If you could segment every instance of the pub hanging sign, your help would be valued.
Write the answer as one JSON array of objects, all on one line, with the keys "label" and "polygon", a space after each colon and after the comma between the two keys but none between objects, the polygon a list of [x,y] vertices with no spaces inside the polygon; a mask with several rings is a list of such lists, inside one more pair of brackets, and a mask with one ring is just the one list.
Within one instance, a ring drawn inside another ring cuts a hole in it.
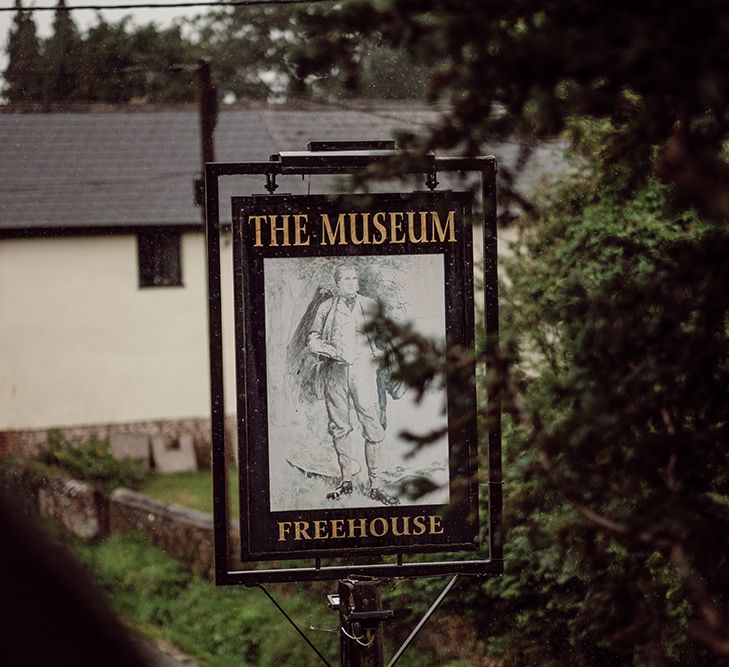
[{"label": "pub hanging sign", "polygon": [[[277,195],[233,197],[233,204],[241,543],[243,560],[254,560],[438,551],[460,551],[478,549],[475,387],[455,388],[434,382],[421,393],[409,387],[383,362],[392,343],[377,326],[382,316],[407,326],[427,339],[473,349],[474,341],[471,193],[447,191],[402,194],[293,196]],[[433,442],[418,447],[410,436],[427,437]]]}]

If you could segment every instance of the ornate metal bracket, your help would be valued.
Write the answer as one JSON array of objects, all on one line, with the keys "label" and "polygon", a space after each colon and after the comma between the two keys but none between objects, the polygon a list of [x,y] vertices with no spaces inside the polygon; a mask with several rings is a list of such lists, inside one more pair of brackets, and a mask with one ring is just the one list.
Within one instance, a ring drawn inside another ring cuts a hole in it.
[{"label": "ornate metal bracket", "polygon": [[266,173],[266,183],[265,188],[270,194],[274,194],[275,190],[279,187],[276,181],[276,175],[269,172],[270,173]]},{"label": "ornate metal bracket", "polygon": [[433,169],[426,174],[425,184],[431,191],[435,190],[439,183],[437,179],[437,169]]}]

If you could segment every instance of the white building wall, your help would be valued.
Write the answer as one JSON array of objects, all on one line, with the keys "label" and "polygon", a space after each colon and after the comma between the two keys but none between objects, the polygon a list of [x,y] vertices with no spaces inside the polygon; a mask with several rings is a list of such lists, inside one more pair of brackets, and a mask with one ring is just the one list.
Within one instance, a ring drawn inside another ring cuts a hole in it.
[{"label": "white building wall", "polygon": [[[136,237],[115,235],[0,240],[0,432],[91,424],[110,424],[163,419],[167,420],[209,416],[209,387],[205,240],[202,233],[182,235],[183,287],[139,288]],[[230,412],[234,395],[231,259],[226,256],[223,267],[226,357],[226,399]]]}]

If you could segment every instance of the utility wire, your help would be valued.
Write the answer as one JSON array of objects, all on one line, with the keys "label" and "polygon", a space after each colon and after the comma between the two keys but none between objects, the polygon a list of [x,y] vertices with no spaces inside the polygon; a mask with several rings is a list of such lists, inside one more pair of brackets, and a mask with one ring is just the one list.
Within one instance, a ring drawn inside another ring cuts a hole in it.
[{"label": "utility wire", "polygon": [[[212,0],[208,1],[193,0],[186,2],[131,4],[99,5],[83,5],[69,6],[63,5],[22,7],[19,11],[26,12],[53,11],[99,10],[180,8],[191,7],[249,6],[334,3],[341,0]],[[20,9],[14,5],[9,7],[0,7],[0,12],[15,12]]]}]

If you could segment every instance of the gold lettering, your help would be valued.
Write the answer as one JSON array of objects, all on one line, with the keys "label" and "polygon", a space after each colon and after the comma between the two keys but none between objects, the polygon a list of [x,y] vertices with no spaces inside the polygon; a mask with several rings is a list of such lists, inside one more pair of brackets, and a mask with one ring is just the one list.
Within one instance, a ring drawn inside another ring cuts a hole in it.
[{"label": "gold lettering", "polygon": [[383,222],[385,218],[385,212],[376,212],[373,217],[373,223],[376,229],[380,234],[379,239],[375,238],[371,239],[373,244],[380,244],[384,243],[387,237],[387,230]]},{"label": "gold lettering", "polygon": [[287,521],[282,522],[278,522],[279,534],[278,541],[285,541],[288,534],[290,532],[291,522]]},{"label": "gold lettering", "polygon": [[389,533],[396,537],[407,536],[420,536],[426,534],[437,535],[444,534],[443,518],[438,515],[421,515],[413,517],[376,517],[369,520],[365,518],[353,519],[340,519],[304,521],[277,521],[278,541],[281,542],[292,539],[292,529],[294,541],[311,540],[341,539],[357,537],[361,538],[374,537],[380,538],[385,536]]},{"label": "gold lettering", "polygon": [[[322,239],[320,245],[346,245],[345,228],[345,214],[341,213],[338,217],[335,229],[332,232],[331,222],[327,214],[321,213],[322,229]],[[337,235],[339,236],[339,241],[335,240]],[[326,237],[328,237],[328,241],[327,243]]]},{"label": "gold lettering", "polygon": [[406,214],[408,222],[408,234],[410,242],[415,243],[424,243],[428,242],[426,223],[427,219],[427,213],[423,211],[419,213],[420,221],[420,237],[416,236],[415,229],[415,211],[408,211]]},{"label": "gold lettering", "polygon": [[[370,523],[370,530],[371,534],[375,537],[382,537],[387,534],[389,526],[387,520],[381,517],[378,517],[373,519]],[[376,531],[375,526],[376,522],[380,522],[381,528],[380,532]]]},{"label": "gold lettering", "polygon": [[362,235],[359,239],[356,234],[356,226],[357,213],[349,213],[350,227],[350,238],[352,243],[357,245],[362,244],[370,244],[369,229],[369,213],[361,213],[363,229]]},{"label": "gold lettering", "polygon": [[410,535],[410,517],[400,517],[402,520],[402,530],[398,529],[398,517],[391,517],[392,531],[392,535],[397,536]]},{"label": "gold lettering", "polygon": [[262,244],[261,233],[261,228],[262,224],[268,217],[264,215],[252,215],[248,217],[248,223],[254,222],[255,226],[255,237],[254,246],[259,248]]},{"label": "gold lettering", "polygon": [[308,246],[310,242],[304,223],[308,222],[308,214],[293,214],[294,226],[294,246]]},{"label": "gold lettering", "polygon": [[[359,519],[348,519],[348,537],[355,537],[355,528],[359,530],[359,537],[367,537],[366,524],[366,519],[363,518]],[[355,521],[359,525],[355,526]]]},{"label": "gold lettering", "polygon": [[433,224],[432,229],[432,240],[436,241],[436,232],[441,243],[446,241],[446,233],[449,232],[448,237],[448,242],[455,242],[455,211],[451,209],[448,214],[444,228],[441,223],[438,213],[435,211],[430,211]]},{"label": "gold lettering", "polygon": [[334,519],[330,522],[331,532],[331,538],[336,539],[345,537],[343,530],[344,526],[344,519]]},{"label": "gold lettering", "polygon": [[429,518],[429,522],[430,526],[429,533],[432,534],[441,534],[445,531],[442,526],[442,517],[435,515],[431,515]]},{"label": "gold lettering", "polygon": [[[282,221],[280,225],[277,224],[278,215],[269,215],[270,231],[270,246],[272,247],[281,245],[286,246],[290,246],[289,237],[289,228],[288,230],[289,217],[290,216],[287,214],[282,215]],[[282,233],[282,243],[278,243],[278,232]]]},{"label": "gold lettering", "polygon": [[[389,217],[390,221],[391,239],[390,238],[391,243],[405,243],[405,236],[402,229],[404,216],[403,212],[390,212]],[[399,232],[400,236],[397,236]]]},{"label": "gold lettering", "polygon": [[426,532],[426,525],[424,516],[417,516],[413,518],[413,523],[414,527],[411,535],[417,536],[422,535]]},{"label": "gold lettering", "polygon": [[327,526],[328,522],[325,520],[314,520],[314,535],[313,539],[325,539],[329,536],[327,532]]},{"label": "gold lettering", "polygon": [[305,540],[310,540],[311,538],[308,532],[308,522],[304,521],[294,521],[294,529],[295,533],[294,540],[297,541],[304,539]]}]

